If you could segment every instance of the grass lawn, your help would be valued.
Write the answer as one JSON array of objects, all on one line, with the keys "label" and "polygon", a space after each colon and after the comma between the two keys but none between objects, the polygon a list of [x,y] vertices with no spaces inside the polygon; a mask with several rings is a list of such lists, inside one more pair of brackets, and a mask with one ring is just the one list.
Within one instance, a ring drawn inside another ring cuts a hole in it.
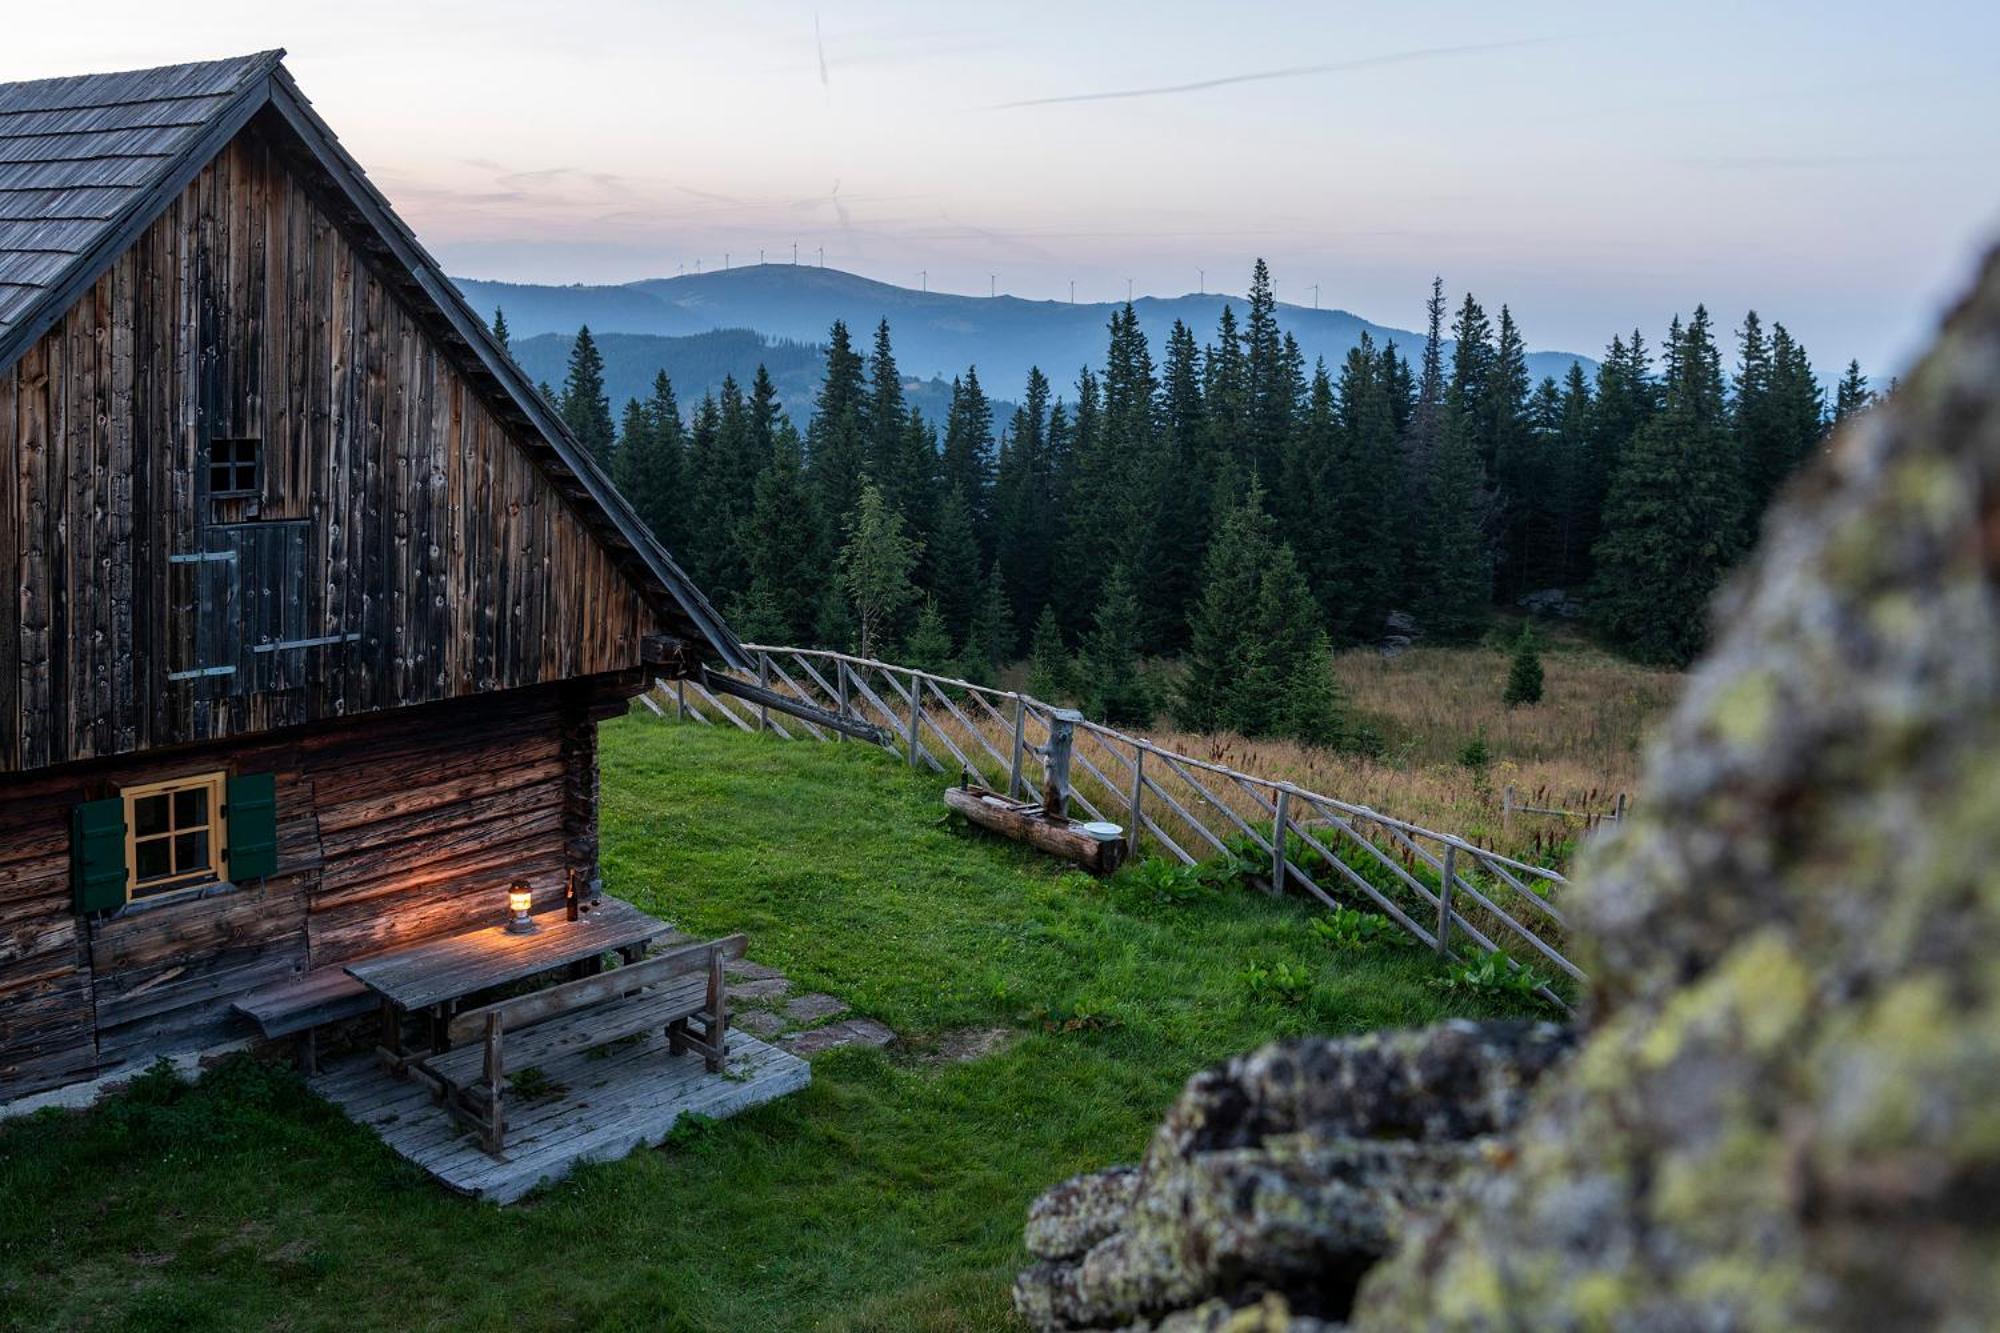
[{"label": "grass lawn", "polygon": [[[507,1210],[451,1197],[275,1067],[233,1059],[191,1087],[154,1077],[86,1114],[52,1112],[0,1126],[0,1328],[283,1328],[988,1329],[1014,1326],[1008,1296],[1026,1204],[1062,1176],[1138,1156],[1162,1110],[1194,1069],[1278,1035],[1426,1023],[1468,1003],[1429,986],[1437,965],[1414,947],[1334,953],[1309,931],[1305,907],[1248,893],[1163,902],[1129,874],[1102,884],[1000,841],[945,826],[936,777],[919,777],[862,745],[793,744],[630,717],[603,728],[603,854],[610,890],[700,933],[748,932],[753,958],[783,967],[800,987],[829,991],[904,1034],[906,1047],[821,1055],[809,1091],[573,1177]],[[924,1047],[952,1029],[1002,1026],[1023,1034],[1003,1051],[966,1064],[927,1061]],[[1253,996],[1242,974],[1251,961],[1310,968],[1311,992],[1295,1004]],[[1085,1020],[1052,1034],[1044,1016]]]}]

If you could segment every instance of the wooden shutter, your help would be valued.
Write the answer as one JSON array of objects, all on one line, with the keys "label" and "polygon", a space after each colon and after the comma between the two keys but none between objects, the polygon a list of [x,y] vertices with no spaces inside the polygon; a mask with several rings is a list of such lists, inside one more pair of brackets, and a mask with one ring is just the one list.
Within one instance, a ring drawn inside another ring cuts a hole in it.
[{"label": "wooden shutter", "polygon": [[76,909],[80,912],[117,909],[125,905],[127,888],[125,802],[119,797],[81,803],[72,810],[72,837],[73,892]]},{"label": "wooden shutter", "polygon": [[275,872],[277,861],[277,841],[274,774],[265,773],[234,776],[227,779],[225,803],[228,833],[226,864],[227,878],[234,883],[267,876]]}]

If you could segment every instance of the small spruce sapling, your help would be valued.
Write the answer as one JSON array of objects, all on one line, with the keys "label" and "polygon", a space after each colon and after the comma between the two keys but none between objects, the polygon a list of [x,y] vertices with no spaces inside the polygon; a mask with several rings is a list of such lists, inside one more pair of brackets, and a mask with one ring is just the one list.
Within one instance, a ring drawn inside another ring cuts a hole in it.
[{"label": "small spruce sapling", "polygon": [[1524,626],[1515,646],[1502,701],[1508,708],[1539,703],[1543,699],[1544,673],[1538,646],[1531,626]]}]

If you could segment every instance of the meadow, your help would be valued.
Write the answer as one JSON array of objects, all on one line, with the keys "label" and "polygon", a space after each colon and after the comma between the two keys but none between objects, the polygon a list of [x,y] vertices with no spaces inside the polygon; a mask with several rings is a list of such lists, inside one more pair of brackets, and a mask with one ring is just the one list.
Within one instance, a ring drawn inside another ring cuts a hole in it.
[{"label": "meadow", "polygon": [[[747,931],[753,956],[893,1027],[901,1039],[886,1050],[839,1049],[816,1057],[811,1089],[728,1121],[691,1124],[665,1147],[594,1167],[504,1210],[449,1195],[316,1097],[284,1065],[234,1056],[192,1085],[153,1075],[87,1113],[49,1112],[0,1126],[0,1327],[11,1329],[670,1329],[988,1330],[1015,1326],[1008,1295],[1025,1207],[1041,1190],[1072,1173],[1138,1157],[1156,1121],[1191,1072],[1275,1037],[1428,1023],[1449,1015],[1541,1012],[1509,993],[1449,988],[1436,958],[1387,934],[1339,944],[1311,926],[1325,910],[1252,892],[1165,883],[1144,864],[1101,882],[942,819],[941,778],[917,774],[872,747],[801,744],[632,716],[603,727],[603,843],[609,890],[700,934]],[[971,1061],[944,1058],[963,1034],[1001,1031],[999,1048]]]}]

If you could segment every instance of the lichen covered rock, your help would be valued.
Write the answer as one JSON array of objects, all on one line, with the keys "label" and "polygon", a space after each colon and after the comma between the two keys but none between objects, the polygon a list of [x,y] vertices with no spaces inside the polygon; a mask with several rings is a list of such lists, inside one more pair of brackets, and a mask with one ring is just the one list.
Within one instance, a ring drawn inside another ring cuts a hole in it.
[{"label": "lichen covered rock", "polygon": [[1977,292],[1954,314],[1939,345],[1887,404],[1853,423],[1773,518],[1751,571],[1724,600],[1721,632],[1649,758],[1642,812],[1580,867],[1577,906],[1592,953],[1594,1032],[1521,1127],[1511,1169],[1490,1172],[1440,1215],[1408,1229],[1396,1254],[1366,1278],[1353,1318],[1365,1328],[1899,1329],[2000,1327],[2000,261],[1989,261]]},{"label": "lichen covered rock", "polygon": [[1028,1248],[1041,1260],[1016,1282],[1016,1306],[1040,1329],[1313,1329],[1345,1312],[1361,1274],[1391,1247],[1409,1210],[1435,1208],[1466,1164],[1484,1164],[1525,1109],[1529,1088],[1570,1050],[1569,1034],[1548,1024],[1451,1023],[1420,1032],[1277,1043],[1193,1077],[1157,1132],[1142,1165],[1083,1176],[1049,1191],[1030,1211]]}]

